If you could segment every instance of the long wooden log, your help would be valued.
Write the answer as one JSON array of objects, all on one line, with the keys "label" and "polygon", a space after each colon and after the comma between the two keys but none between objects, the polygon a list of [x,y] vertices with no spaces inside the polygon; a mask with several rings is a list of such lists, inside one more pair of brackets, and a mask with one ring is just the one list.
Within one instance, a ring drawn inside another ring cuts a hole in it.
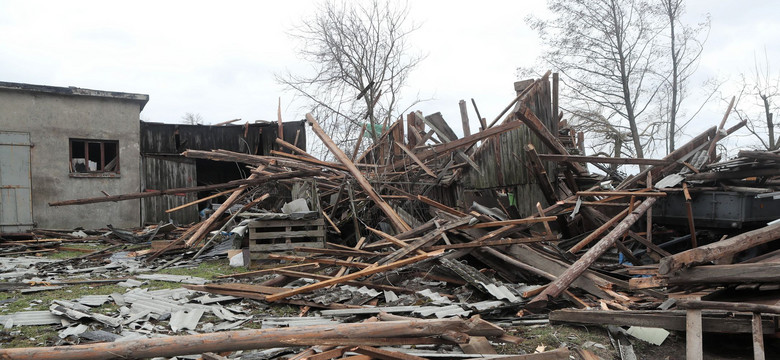
[{"label": "long wooden log", "polygon": [[767,226],[710,244],[701,246],[671,256],[663,257],[659,263],[659,274],[666,274],[684,267],[693,265],[706,263],[720,258],[732,255],[751,248],[780,238],[780,222],[773,225]]},{"label": "long wooden log", "polygon": [[359,323],[245,330],[143,339],[123,342],[111,342],[81,345],[28,348],[0,349],[0,359],[75,360],[90,360],[165,357],[181,355],[278,347],[286,347],[292,345],[318,345],[324,340],[341,340],[340,344],[347,346],[363,345],[358,339],[393,338],[435,336],[451,331],[461,332],[475,336],[501,336],[504,332],[500,328],[476,317],[468,320],[445,319]]},{"label": "long wooden log", "polygon": [[320,126],[314,117],[310,114],[306,114],[307,121],[310,123],[315,134],[319,137],[335,157],[343,164],[356,180],[363,190],[388,218],[393,227],[399,232],[407,231],[411,229],[392,208],[389,204],[385,202],[351,160],[335,143]]},{"label": "long wooden log", "polygon": [[661,159],[637,158],[620,158],[596,156],[564,155],[554,154],[539,154],[538,156],[541,160],[559,162],[581,162],[598,163],[621,164],[650,165],[668,165],[674,162],[673,161]]},{"label": "long wooden log", "polygon": [[646,199],[629,214],[609,233],[600,240],[553,282],[541,293],[528,303],[527,307],[542,307],[546,306],[548,299],[557,297],[578,277],[607,250],[614,245],[615,242],[655,203],[657,198],[652,197]]},{"label": "long wooden log", "polygon": [[176,188],[135,193],[70,200],[49,203],[49,206],[80,205],[85,204],[105,202],[112,202],[168,195],[173,195],[183,193],[206,191],[245,185],[256,185],[275,180],[314,175],[319,172],[300,170],[251,178],[240,180],[236,180],[225,183],[204,186],[184,188]]},{"label": "long wooden log", "polygon": [[747,264],[709,265],[697,266],[672,272],[666,275],[663,279],[666,284],[675,285],[707,284],[748,283],[775,283],[780,282],[780,263],[749,263]]}]

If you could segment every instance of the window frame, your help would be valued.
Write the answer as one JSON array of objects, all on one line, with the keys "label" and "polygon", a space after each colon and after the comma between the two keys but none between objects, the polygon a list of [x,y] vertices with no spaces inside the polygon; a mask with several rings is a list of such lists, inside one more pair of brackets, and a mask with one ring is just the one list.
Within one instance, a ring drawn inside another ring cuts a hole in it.
[{"label": "window frame", "polygon": [[[120,163],[120,153],[119,140],[96,139],[78,138],[69,138],[68,146],[69,162],[69,177],[81,177],[92,178],[97,177],[101,178],[110,177],[120,177],[121,172]],[[83,172],[76,172],[73,163],[73,154],[74,142],[84,142],[84,160],[87,171]],[[106,144],[114,144],[116,149],[116,164],[114,169],[109,171],[104,170],[106,165]],[[90,144],[100,144],[99,160],[91,159],[89,152]],[[89,160],[95,161],[99,164],[101,170],[93,171],[89,171]]]}]

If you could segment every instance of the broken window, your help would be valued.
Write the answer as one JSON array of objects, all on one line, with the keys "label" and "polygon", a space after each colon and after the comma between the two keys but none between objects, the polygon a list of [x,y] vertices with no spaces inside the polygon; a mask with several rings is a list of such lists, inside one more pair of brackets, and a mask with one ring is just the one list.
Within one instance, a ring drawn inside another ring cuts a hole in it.
[{"label": "broken window", "polygon": [[70,139],[70,174],[119,174],[119,153],[118,141],[114,140]]}]

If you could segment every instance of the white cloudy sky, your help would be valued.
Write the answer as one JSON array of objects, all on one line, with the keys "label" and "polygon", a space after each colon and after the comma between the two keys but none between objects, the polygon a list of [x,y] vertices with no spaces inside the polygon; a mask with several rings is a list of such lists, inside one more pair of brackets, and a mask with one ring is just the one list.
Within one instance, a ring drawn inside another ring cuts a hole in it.
[{"label": "white cloudy sky", "polygon": [[[141,1],[126,2],[104,1],[25,1],[3,0],[0,4],[0,81],[78,87],[149,94],[151,99],[142,114],[144,120],[160,122],[179,122],[186,112],[200,113],[208,124],[238,118],[251,121],[260,119],[275,120],[277,99],[281,97],[285,120],[302,119],[304,114],[292,100],[293,96],[274,81],[274,74],[286,70],[299,71],[307,67],[295,55],[295,45],[285,32],[313,10],[313,2],[306,0],[266,1]],[[409,91],[432,100],[417,107],[425,113],[440,111],[460,133],[457,100],[475,98],[484,118],[493,119],[512,98],[517,67],[532,65],[540,45],[523,20],[528,13],[544,14],[545,1],[411,1],[411,17],[422,26],[411,39],[414,48],[428,56],[412,76]],[[700,68],[700,77],[713,76],[736,80],[738,73],[751,70],[754,55],[766,48],[770,59],[780,57],[780,23],[777,19],[780,1],[688,1],[688,12],[693,18],[709,12],[712,17],[712,29]],[[719,120],[725,105],[714,101],[694,127],[710,126]]]}]

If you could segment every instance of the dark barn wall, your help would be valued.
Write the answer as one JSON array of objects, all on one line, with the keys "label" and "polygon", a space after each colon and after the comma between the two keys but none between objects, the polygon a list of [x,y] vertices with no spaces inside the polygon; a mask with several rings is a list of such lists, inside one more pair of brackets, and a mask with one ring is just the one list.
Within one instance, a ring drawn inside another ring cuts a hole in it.
[{"label": "dark barn wall", "polygon": [[[143,156],[144,190],[156,190],[196,186],[196,161],[178,156]],[[198,206],[192,206],[167,214],[165,210],[197,200],[197,193],[187,193],[182,195],[168,195],[157,197],[146,198],[142,200],[142,213],[144,223],[156,223],[160,221],[166,221],[170,218],[177,224],[186,224],[199,221]]]},{"label": "dark barn wall", "polygon": [[[525,125],[492,138],[481,144],[474,154],[474,161],[481,166],[481,174],[468,168],[465,178],[465,188],[470,189],[505,189],[514,193],[518,211],[522,216],[528,216],[536,213],[535,203],[540,201],[543,206],[549,206],[546,201],[533,175],[528,171],[525,148],[526,144],[533,144],[539,153],[548,153],[547,147]],[[535,94],[525,101],[525,105],[529,107],[553,134],[557,134],[557,121],[553,121],[551,99],[550,82],[543,82]],[[554,163],[548,163],[548,174],[556,174]]]},{"label": "dark barn wall", "polygon": [[[258,123],[242,125],[230,125],[218,126],[154,123],[141,121],[141,154],[179,154],[187,149],[198,150],[211,150],[218,149],[260,155],[268,155],[272,149],[277,149],[276,141],[278,128],[276,123]],[[284,123],[284,140],[291,143],[295,141],[296,134],[299,130],[298,147],[305,149],[306,140],[304,120]]]},{"label": "dark barn wall", "polygon": [[[183,158],[180,154],[187,149],[208,151],[218,149],[260,155],[270,155],[270,150],[280,150],[275,141],[278,131],[278,123],[261,123],[217,126],[157,123],[140,121],[140,146],[143,159],[143,173],[144,189],[165,189],[179,187],[188,187],[222,183],[243,178],[249,175],[243,164],[228,163],[205,160],[195,160]],[[190,193],[185,196],[167,196],[143,202],[143,222],[154,223],[169,220],[169,215],[165,210],[197,199],[210,193]],[[305,120],[283,123],[284,140],[293,144],[298,136],[297,146],[305,150],[306,146]],[[182,224],[198,220],[198,208],[203,208],[203,204],[170,214],[171,219]],[[221,201],[218,197],[215,202]]]}]

